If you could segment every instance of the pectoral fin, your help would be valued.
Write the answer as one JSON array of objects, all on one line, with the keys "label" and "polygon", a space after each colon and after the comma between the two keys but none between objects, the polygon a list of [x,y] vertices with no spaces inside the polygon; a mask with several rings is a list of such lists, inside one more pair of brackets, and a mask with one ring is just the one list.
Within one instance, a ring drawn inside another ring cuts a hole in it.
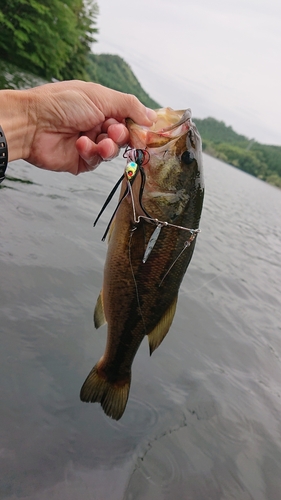
[{"label": "pectoral fin", "polygon": [[103,298],[102,289],[97,300],[94,313],[94,324],[97,329],[101,326],[105,324],[107,321],[104,312],[103,302]]},{"label": "pectoral fin", "polygon": [[168,332],[174,317],[176,309],[177,301],[177,295],[174,300],[169,307],[155,328],[148,334],[148,338],[150,351],[150,356],[155,349],[159,346],[165,337]]}]

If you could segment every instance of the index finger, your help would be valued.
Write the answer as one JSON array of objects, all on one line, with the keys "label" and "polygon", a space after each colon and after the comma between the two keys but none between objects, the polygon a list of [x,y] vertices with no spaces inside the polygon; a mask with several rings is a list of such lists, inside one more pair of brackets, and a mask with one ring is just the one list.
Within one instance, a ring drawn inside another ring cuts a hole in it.
[{"label": "index finger", "polygon": [[104,87],[101,85],[89,82],[85,84],[88,86],[87,95],[103,113],[106,118],[114,118],[117,120],[122,122],[125,118],[130,118],[139,125],[150,126],[157,120],[157,115],[155,111],[145,106],[132,94],[127,94]]}]

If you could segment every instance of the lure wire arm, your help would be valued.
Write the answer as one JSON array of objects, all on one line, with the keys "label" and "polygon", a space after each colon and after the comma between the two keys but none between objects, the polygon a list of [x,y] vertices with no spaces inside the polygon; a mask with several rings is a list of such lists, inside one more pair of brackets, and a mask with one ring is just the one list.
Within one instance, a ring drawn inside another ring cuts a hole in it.
[{"label": "lure wire arm", "polygon": [[163,277],[158,286],[160,287],[167,276],[171,270],[183,253],[190,245],[194,238],[190,241],[191,240],[187,240],[184,244],[184,246],[178,255],[172,263],[171,265]]},{"label": "lure wire arm", "polygon": [[144,213],[147,217],[151,218],[150,216],[143,206],[142,202],[142,198],[144,187],[146,180],[146,178],[144,170],[143,169],[141,165],[139,168],[141,175],[141,185],[139,193],[139,202],[140,206]]},{"label": "lure wire arm", "polygon": [[163,227],[174,227],[178,229],[188,231],[190,235],[189,239],[185,241],[184,246],[180,253],[176,258],[161,281],[159,285],[160,286],[165,278],[172,268],[173,266],[182,254],[186,248],[190,246],[192,242],[196,237],[199,232],[201,232],[200,229],[192,229],[181,226],[176,225],[166,222],[160,221],[155,218],[149,218],[142,216],[138,216],[138,218],[134,221],[136,224],[139,223],[141,218],[153,223],[157,225],[151,236],[148,242],[142,261],[144,264],[147,260],[151,252],[155,245],[158,238]]}]

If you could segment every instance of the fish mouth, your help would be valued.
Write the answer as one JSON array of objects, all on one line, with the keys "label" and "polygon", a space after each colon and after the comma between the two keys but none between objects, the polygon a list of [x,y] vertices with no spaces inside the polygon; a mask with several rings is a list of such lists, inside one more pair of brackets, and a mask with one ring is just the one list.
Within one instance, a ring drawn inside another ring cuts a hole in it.
[{"label": "fish mouth", "polygon": [[126,119],[126,124],[130,134],[130,146],[136,148],[145,148],[147,147],[152,148],[164,146],[172,140],[180,137],[188,132],[192,127],[192,123],[191,119],[192,115],[190,109],[182,110],[174,110],[171,108],[160,108],[155,110],[157,114],[157,119],[152,126],[148,127],[138,125],[130,119]]},{"label": "fish mouth", "polygon": [[[156,121],[151,128],[150,126],[150,130],[153,130],[153,126],[157,127],[156,128],[156,132],[162,135],[167,133],[172,132],[173,133],[169,135],[173,137],[176,135],[178,129],[181,125],[189,123],[191,120],[191,109],[189,108],[185,110],[175,111],[170,108],[161,108],[155,111],[159,113],[159,120]],[[158,128],[162,123],[162,112],[165,111],[165,117],[168,117],[171,124],[158,130]],[[172,122],[174,118],[175,122]]]},{"label": "fish mouth", "polygon": [[192,120],[192,116],[191,109],[181,110],[175,110],[169,108],[160,108],[155,110],[157,114],[157,120],[152,126],[148,127],[138,125],[130,119],[126,119],[126,124],[130,134],[129,147],[133,149],[141,149],[146,150],[151,155],[158,156],[168,151],[172,156],[174,153],[174,148],[180,138],[184,147],[196,160],[200,169],[202,169],[202,144],[200,135],[195,124]]}]

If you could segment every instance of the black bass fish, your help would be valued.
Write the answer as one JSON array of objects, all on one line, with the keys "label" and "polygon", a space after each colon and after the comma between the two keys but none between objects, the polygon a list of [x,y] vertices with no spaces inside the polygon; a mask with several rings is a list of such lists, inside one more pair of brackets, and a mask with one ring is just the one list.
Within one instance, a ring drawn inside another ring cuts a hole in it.
[{"label": "black bass fish", "polygon": [[124,155],[128,162],[124,173],[108,198],[98,217],[112,197],[118,186],[122,182],[119,202],[103,239],[108,231],[108,249],[104,272],[103,288],[97,301],[94,318],[96,328],[107,322],[108,330],[105,353],[92,370],[83,384],[80,394],[81,400],[87,402],[100,402],[105,413],[116,420],[121,419],[127,403],[131,380],[131,365],[143,338],[147,335],[151,353],[159,346],[169,330],[175,313],[179,288],[184,275],[192,257],[198,232],[204,194],[202,166],[201,139],[196,127],[192,121],[190,110],[176,112],[170,108],[157,109],[158,119],[152,128],[140,127],[128,118],[127,126],[130,133],[130,143]]}]

